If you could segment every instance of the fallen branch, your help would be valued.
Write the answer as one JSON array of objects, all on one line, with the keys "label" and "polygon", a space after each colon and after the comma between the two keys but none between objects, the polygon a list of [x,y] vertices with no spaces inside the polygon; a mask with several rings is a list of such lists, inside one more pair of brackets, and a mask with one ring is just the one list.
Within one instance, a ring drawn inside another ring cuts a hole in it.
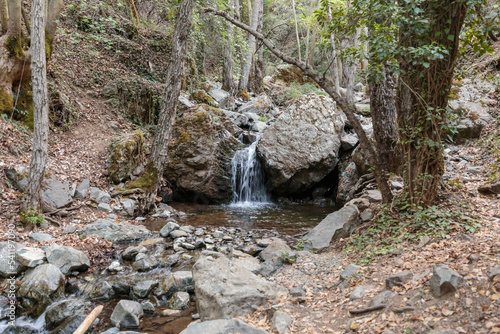
[{"label": "fallen branch", "polygon": [[58,225],[56,226],[61,226],[61,223],[54,219],[47,216],[44,216],[44,219],[52,223]]},{"label": "fallen branch", "polygon": [[362,309],[354,310],[349,310],[349,313],[353,315],[357,315],[366,313],[378,310],[383,309],[387,306],[386,304],[382,304],[380,305],[379,305]]},{"label": "fallen branch", "polygon": [[91,312],[73,334],[84,334],[87,330],[92,324],[97,316],[101,313],[103,309],[103,305],[99,305]]},{"label": "fallen branch", "polygon": [[50,212],[46,212],[46,215],[53,215],[63,211],[71,211],[80,209],[82,206],[83,205],[79,205],[77,206],[76,206],[68,208],[62,208],[55,210],[54,210]]}]

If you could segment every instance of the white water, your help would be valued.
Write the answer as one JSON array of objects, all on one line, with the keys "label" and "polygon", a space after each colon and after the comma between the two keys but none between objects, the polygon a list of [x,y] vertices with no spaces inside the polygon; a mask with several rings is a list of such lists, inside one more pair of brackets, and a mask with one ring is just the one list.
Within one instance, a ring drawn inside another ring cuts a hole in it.
[{"label": "white water", "polygon": [[14,327],[10,326],[7,320],[0,321],[0,333],[15,333],[21,330],[21,328],[30,329],[32,333],[37,333],[42,334],[49,333],[45,329],[45,312],[35,320],[28,317],[20,317],[16,319],[14,323]]},{"label": "white water", "polygon": [[231,206],[246,207],[264,205],[270,205],[270,197],[266,191],[264,173],[256,152],[258,140],[253,143],[244,149],[237,151],[233,157],[231,162],[232,166],[232,184],[234,196]]}]

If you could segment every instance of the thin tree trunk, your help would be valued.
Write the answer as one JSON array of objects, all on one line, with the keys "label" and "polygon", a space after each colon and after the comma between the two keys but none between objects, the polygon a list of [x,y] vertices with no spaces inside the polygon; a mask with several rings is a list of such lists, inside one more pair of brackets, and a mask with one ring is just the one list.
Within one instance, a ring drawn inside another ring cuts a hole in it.
[{"label": "thin tree trunk", "polygon": [[[263,63],[263,46],[261,42],[258,42],[256,49],[256,58],[254,55],[253,64],[253,74],[251,77],[251,81],[252,81],[249,85],[254,93],[258,94],[262,91],[264,66]],[[262,6],[259,9],[258,18],[258,22],[256,30],[260,33],[262,33],[263,23],[263,1],[261,2]]]},{"label": "thin tree trunk", "polygon": [[[234,62],[233,59],[233,41],[234,28],[232,24],[227,23],[226,32],[226,37],[224,45],[223,68],[223,78],[222,89],[228,91],[232,92],[234,90],[233,71]],[[229,8],[230,12],[233,17],[236,10],[234,0],[229,0]]]},{"label": "thin tree trunk", "polygon": [[21,21],[22,17],[21,10],[21,0],[8,0],[8,7],[9,23],[8,34],[11,36],[15,37],[20,36],[22,30],[21,29]]},{"label": "thin tree trunk", "polygon": [[159,127],[154,140],[152,151],[151,158],[146,167],[145,173],[142,177],[151,181],[151,183],[141,209],[148,212],[154,205],[156,201],[156,196],[164,170],[165,162],[167,158],[168,146],[172,130],[172,126],[176,113],[178,98],[180,94],[184,69],[185,60],[187,53],[188,36],[191,28],[194,0],[184,0],[180,6],[172,42],[172,51],[169,62],[166,78],[167,88],[165,93],[163,106],[159,118]]},{"label": "thin tree trunk", "polygon": [[7,33],[9,25],[9,18],[8,11],[7,0],[0,0],[0,16],[1,30],[2,34],[3,34]]},{"label": "thin tree trunk", "polygon": [[296,11],[295,4],[295,0],[292,0],[292,7],[294,16],[295,30],[297,43],[298,53],[298,58],[300,62],[301,60],[301,50],[299,33],[298,26]]},{"label": "thin tree trunk", "polygon": [[34,127],[33,146],[27,188],[23,207],[24,211],[31,210],[41,211],[41,189],[47,163],[48,153],[48,133],[49,129],[48,108],[48,94],[47,89],[46,66],[45,39],[45,8],[46,4],[45,0],[33,0],[31,10],[32,29],[31,34],[31,62],[33,99]]},{"label": "thin tree trunk", "polygon": [[[248,49],[242,67],[242,72],[239,83],[238,88],[240,90],[246,91],[248,89],[248,85],[251,68],[253,61],[252,62],[256,47],[255,35],[250,34],[248,40]],[[258,25],[259,19],[259,12],[263,5],[263,0],[254,0],[252,11],[251,28],[256,31]]]},{"label": "thin tree trunk", "polygon": [[[334,91],[339,95],[340,95],[340,80],[338,63],[338,59],[336,51],[336,43],[334,34],[332,33],[330,36],[330,41],[332,49],[332,54],[331,52],[332,60],[332,64],[330,68],[330,71],[332,76],[333,86]],[[332,20],[332,16],[330,4],[329,3],[328,10],[328,18],[330,22]]]},{"label": "thin tree trunk", "polygon": [[55,36],[57,27],[57,21],[59,17],[63,2],[62,0],[49,0],[48,4],[47,17],[46,25],[47,31],[48,36],[51,42],[52,42]]}]

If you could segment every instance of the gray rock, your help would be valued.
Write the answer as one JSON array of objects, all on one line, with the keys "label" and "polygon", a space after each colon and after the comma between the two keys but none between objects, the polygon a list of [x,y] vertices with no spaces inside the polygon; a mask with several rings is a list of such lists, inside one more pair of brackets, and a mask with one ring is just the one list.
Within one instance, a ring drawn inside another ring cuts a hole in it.
[{"label": "gray rock", "polygon": [[395,286],[401,286],[406,283],[412,280],[413,276],[412,272],[408,271],[403,271],[391,276],[386,279],[386,287],[387,289],[391,289]]},{"label": "gray rock", "polygon": [[354,275],[358,273],[361,269],[361,267],[354,264],[350,264],[346,266],[346,268],[342,271],[339,273],[341,280],[345,280]]},{"label": "gray rock", "polygon": [[404,186],[403,183],[394,181],[390,183],[392,188],[397,190],[402,189],[403,189]]},{"label": "gray rock", "polygon": [[95,187],[91,187],[93,188],[90,188],[90,199],[94,200],[97,203],[109,203],[111,199],[111,196],[106,192],[102,191],[99,189]]},{"label": "gray rock", "polygon": [[222,110],[227,117],[232,120],[235,125],[241,128],[242,127],[248,127],[249,120],[247,115],[236,112],[234,112],[226,110]]},{"label": "gray rock", "polygon": [[115,220],[119,219],[117,218],[119,217],[115,214],[110,214],[109,213],[108,218]]},{"label": "gray rock", "polygon": [[133,288],[133,291],[136,296],[140,298],[146,298],[149,293],[157,286],[158,286],[158,282],[153,280],[147,280],[143,281],[139,281]]},{"label": "gray rock", "polygon": [[291,288],[289,292],[291,296],[295,297],[299,297],[304,295],[305,291],[300,287],[294,287],[296,288]]},{"label": "gray rock", "polygon": [[231,110],[235,108],[234,102],[234,98],[231,97],[231,94],[221,89],[217,88],[213,88],[208,91],[208,94],[217,102],[218,102],[220,108],[223,109],[227,109]]},{"label": "gray rock", "polygon": [[255,306],[259,306],[265,304],[270,300],[287,293],[286,289],[280,287],[253,274],[236,261],[232,261],[224,255],[211,252],[213,255],[202,255],[195,264],[193,268],[193,277],[195,284],[195,289],[197,304],[202,321],[224,318],[229,318],[236,315],[244,315],[253,312]]},{"label": "gray rock", "polygon": [[149,255],[143,254],[145,253],[141,253],[136,256],[135,261],[132,265],[133,269],[140,272],[145,272],[151,270],[155,268],[159,265],[159,261],[157,260],[155,256]]},{"label": "gray rock", "polygon": [[493,281],[495,277],[495,276],[500,275],[500,265],[497,266],[491,269],[490,273],[488,275],[489,281]]},{"label": "gray rock", "polygon": [[124,134],[114,139],[108,148],[110,153],[109,158],[109,168],[108,166],[110,180],[116,184],[126,181],[134,174],[134,171],[142,165],[145,150],[144,147],[144,138],[143,133],[137,130],[132,132]]},{"label": "gray rock", "polygon": [[119,272],[124,270],[123,266],[121,265],[119,261],[114,261],[109,265],[108,270],[108,271],[114,273]]},{"label": "gray rock", "polygon": [[370,203],[377,203],[382,201],[382,196],[380,191],[378,190],[368,190],[366,194],[362,196],[368,199]]},{"label": "gray rock", "polygon": [[115,292],[113,288],[108,282],[104,281],[97,281],[85,288],[84,290],[88,292],[88,296],[89,300],[94,301],[108,301],[115,297]]},{"label": "gray rock", "polygon": [[46,307],[51,304],[53,301],[64,293],[65,278],[59,268],[51,264],[42,264],[33,269],[28,270],[21,282],[17,295],[23,305],[29,313],[35,316],[42,314]]},{"label": "gray rock", "polygon": [[68,246],[59,246],[54,244],[46,248],[45,250],[48,262],[56,266],[60,269],[63,274],[67,275],[74,271],[86,271],[90,266],[90,261],[87,255],[81,251],[77,250],[72,247]]},{"label": "gray rock", "polygon": [[183,237],[187,237],[188,235],[188,233],[184,231],[180,230],[174,230],[169,233],[169,236],[174,239],[180,238]]},{"label": "gray rock", "polygon": [[283,266],[283,260],[279,255],[278,257],[277,255],[272,258],[269,259],[262,263],[259,269],[256,273],[261,275],[264,276],[270,276],[280,268]]},{"label": "gray rock", "polygon": [[269,126],[265,123],[267,122],[259,121],[255,121],[252,125],[250,129],[251,131],[260,132],[264,132],[264,130]]},{"label": "gray rock", "polygon": [[175,292],[185,292],[193,290],[194,286],[193,275],[191,271],[178,271],[171,273],[167,274],[165,278],[160,282],[160,292],[168,297],[172,296]]},{"label": "gray rock", "polygon": [[[272,106],[272,102],[270,98],[266,95],[263,94],[249,101],[241,106],[238,110],[238,112],[243,113],[254,113],[259,115],[263,115],[267,113],[271,110]],[[254,119],[254,121],[256,120],[258,119]]]},{"label": "gray rock", "polygon": [[61,182],[54,177],[45,177],[44,180],[44,185],[42,189],[42,197],[48,205],[57,209],[64,207],[71,203],[73,200],[70,191],[70,184],[66,182]]},{"label": "gray rock", "polygon": [[396,294],[391,291],[385,291],[383,292],[382,292],[371,299],[368,305],[370,307],[381,305],[385,303],[391,298],[396,295]]},{"label": "gray rock", "polygon": [[182,243],[181,242],[182,247],[189,250],[194,250],[196,247],[193,245],[189,243],[184,243],[186,242]]},{"label": "gray rock", "polygon": [[368,208],[369,208],[370,204],[368,200],[365,198],[355,198],[351,200],[344,206],[346,206],[353,205],[357,207],[359,211],[362,211]]},{"label": "gray rock", "polygon": [[38,242],[51,241],[54,239],[50,234],[42,233],[31,233],[30,232],[29,237]]},{"label": "gray rock", "polygon": [[342,149],[348,151],[346,150],[354,149],[357,145],[359,142],[357,135],[353,134],[346,134],[348,135],[343,135],[341,138],[341,145]]},{"label": "gray rock", "polygon": [[340,173],[338,186],[336,200],[339,203],[344,203],[350,200],[352,195],[351,191],[358,181],[360,177],[355,163],[351,162],[346,165],[343,163],[339,165],[339,169]]},{"label": "gray rock", "polygon": [[454,271],[444,264],[440,263],[433,267],[433,275],[430,280],[431,289],[438,297],[451,292],[455,292],[462,281],[463,277]]},{"label": "gray rock", "polygon": [[336,110],[332,100],[324,96],[309,94],[299,98],[271,125],[266,129],[257,145],[257,152],[264,165],[268,179],[266,186],[269,191],[278,196],[296,195],[307,191],[319,182],[334,169],[338,161],[337,153],[341,145],[340,140],[344,125],[340,115]]},{"label": "gray rock", "polygon": [[189,307],[189,302],[190,300],[189,293],[185,292],[175,292],[171,298],[169,300],[169,306],[171,309],[178,310],[183,310]]},{"label": "gray rock", "polygon": [[196,106],[196,105],[187,98],[181,95],[178,98],[179,103],[178,104],[177,109],[178,107],[179,112],[184,112]]},{"label": "gray rock", "polygon": [[366,294],[365,288],[361,286],[357,286],[350,295],[349,298],[352,300],[360,299],[363,298]]},{"label": "gray rock", "polygon": [[126,248],[122,254],[122,258],[125,260],[126,260],[130,261],[135,259],[137,254],[146,252],[147,249],[143,246],[130,246]]},{"label": "gray rock", "polygon": [[142,307],[140,303],[134,301],[128,300],[121,300],[116,306],[112,313],[110,318],[111,322],[114,326],[129,328],[138,328],[140,323],[139,319],[143,316],[144,312]]},{"label": "gray rock", "polygon": [[78,314],[70,317],[64,320],[59,326],[54,329],[51,333],[64,334],[73,334],[77,329],[81,323],[85,320],[86,316],[82,314]]},{"label": "gray rock", "polygon": [[430,331],[426,334],[455,334],[457,333],[453,330],[449,329],[434,329]]},{"label": "gray rock", "polygon": [[37,248],[28,247],[24,247],[16,252],[16,259],[23,265],[29,268],[33,268],[43,263],[46,259],[45,251],[41,249]]},{"label": "gray rock", "polygon": [[134,213],[137,207],[137,203],[136,201],[131,199],[128,199],[122,202],[123,210],[127,216],[131,217],[134,216]]},{"label": "gray rock", "polygon": [[76,232],[77,228],[73,225],[69,225],[65,227],[62,232],[63,235],[75,233],[73,232]]},{"label": "gray rock", "polygon": [[292,322],[292,318],[287,313],[280,311],[275,311],[273,316],[272,319],[271,325],[271,329],[278,332],[279,333],[287,333],[288,329]]},{"label": "gray rock", "polygon": [[179,229],[179,225],[176,223],[171,221],[169,222],[161,228],[160,233],[161,236],[164,237],[168,237],[171,232]]},{"label": "gray rock", "polygon": [[130,242],[144,238],[151,234],[147,228],[141,225],[133,225],[125,222],[117,223],[116,221],[109,219],[99,219],[77,231],[78,235],[94,236],[109,240],[113,243],[121,243]]},{"label": "gray rock", "polygon": [[361,220],[364,222],[370,221],[373,217],[374,215],[372,210],[371,209],[367,209],[363,211],[360,216]]},{"label": "gray rock", "polygon": [[147,301],[140,302],[144,312],[147,313],[155,313],[156,310],[155,307],[152,302],[148,301]]},{"label": "gray rock", "polygon": [[274,253],[279,252],[287,252],[289,253],[293,251],[291,249],[284,240],[277,238],[273,238],[271,242],[260,254],[260,257],[265,261],[274,258]]},{"label": "gray rock", "polygon": [[314,228],[304,236],[303,240],[305,240],[304,245],[304,250],[316,250],[318,251],[328,247],[333,240],[345,237],[359,224],[359,212],[356,206],[350,205],[330,214]]},{"label": "gray rock", "polygon": [[181,332],[180,334],[227,334],[231,333],[248,334],[269,334],[268,332],[251,326],[238,319],[234,318],[235,319],[222,319],[200,322],[194,322]]},{"label": "gray rock", "polygon": [[162,258],[160,261],[160,266],[165,267],[171,267],[180,262],[180,255],[176,253],[177,254],[172,254]]},{"label": "gray rock", "polygon": [[9,169],[6,170],[5,173],[7,177],[11,182],[14,187],[14,188],[23,193],[28,183],[29,169],[27,166],[24,166],[20,165],[22,166],[17,166],[13,168]]},{"label": "gray rock", "polygon": [[109,204],[107,203],[99,203],[98,205],[98,209],[102,210],[103,211],[111,212],[113,211]]},{"label": "gray rock", "polygon": [[75,197],[77,199],[84,199],[87,197],[87,193],[90,187],[90,180],[88,179],[84,179],[76,189],[74,198]]},{"label": "gray rock", "polygon": [[26,270],[26,267],[17,259],[16,252],[20,250],[26,246],[16,242],[0,242],[0,254],[3,256],[0,256],[0,277],[9,277],[12,275],[17,275]]},{"label": "gray rock", "polygon": [[77,314],[82,314],[85,309],[85,304],[80,300],[64,300],[51,305],[47,310],[45,317],[46,325],[48,329],[53,329],[61,324],[67,319]]}]

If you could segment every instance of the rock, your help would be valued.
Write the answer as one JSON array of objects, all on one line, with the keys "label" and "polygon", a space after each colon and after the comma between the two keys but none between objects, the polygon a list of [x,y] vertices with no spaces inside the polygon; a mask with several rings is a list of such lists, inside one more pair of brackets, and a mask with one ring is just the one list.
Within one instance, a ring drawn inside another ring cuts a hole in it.
[{"label": "rock", "polygon": [[85,309],[85,304],[80,300],[63,300],[52,305],[48,308],[45,317],[46,325],[48,329],[53,329],[61,324],[67,319],[77,314],[82,314]]},{"label": "rock", "polygon": [[193,275],[191,271],[177,271],[169,274],[160,282],[160,292],[168,297],[172,296],[175,292],[185,292],[193,290],[194,286]]},{"label": "rock", "polygon": [[90,187],[90,180],[88,179],[84,179],[76,189],[74,198],[75,197],[77,199],[84,199],[87,197],[87,193]]},{"label": "rock", "polygon": [[53,244],[55,245],[48,246],[45,250],[48,262],[58,267],[64,275],[68,275],[70,273],[74,271],[86,271],[90,266],[90,261],[87,255],[81,251],[77,250],[72,247],[68,246],[60,246]]},{"label": "rock", "polygon": [[222,110],[223,113],[224,111],[225,116],[232,120],[235,125],[241,128],[247,128],[249,125],[249,120],[247,115],[236,112],[234,112],[226,110]]},{"label": "rock", "polygon": [[488,184],[478,188],[478,191],[485,194],[500,194],[500,181],[494,183]]},{"label": "rock", "polygon": [[105,203],[99,203],[98,205],[98,209],[102,210],[103,211],[111,212],[113,211],[109,204]]},{"label": "rock", "polygon": [[434,329],[430,331],[426,334],[455,334],[457,333],[453,330],[449,329]]},{"label": "rock", "polygon": [[432,241],[432,239],[428,236],[424,236],[420,241],[417,247],[419,248],[423,248],[424,247]]},{"label": "rock", "polygon": [[235,127],[232,121],[223,114],[220,110],[201,105],[195,111],[192,115],[179,119],[174,128],[165,169],[165,178],[170,184],[173,192],[174,200],[187,201],[204,204],[225,202],[233,196],[230,174],[231,170],[230,162],[235,152],[244,146],[233,135]]},{"label": "rock", "polygon": [[73,225],[69,225],[65,227],[62,232],[63,235],[75,233],[73,232],[76,232],[77,228]]},{"label": "rock", "polygon": [[372,210],[371,209],[367,209],[363,211],[360,216],[361,220],[364,222],[370,221],[373,217],[374,215]]},{"label": "rock", "polygon": [[354,264],[350,264],[346,266],[346,268],[342,271],[339,273],[341,280],[345,280],[352,276],[356,274],[360,271],[361,267]]},{"label": "rock", "polygon": [[179,254],[172,254],[165,257],[160,260],[160,266],[165,267],[171,267],[178,263],[181,259]]},{"label": "rock", "polygon": [[9,242],[0,242],[0,254],[3,256],[0,256],[0,277],[9,277],[13,275],[17,275],[27,269],[18,259],[16,255],[16,252],[26,247],[20,243],[14,242]]},{"label": "rock", "polygon": [[146,252],[146,247],[142,246],[130,246],[126,248],[122,254],[122,259],[130,261],[135,259],[137,254]]},{"label": "rock", "polygon": [[22,166],[17,166],[13,168],[9,169],[6,170],[5,173],[7,177],[14,187],[16,189],[21,192],[25,192],[24,191],[28,183],[29,170],[30,169],[26,166],[20,165]]},{"label": "rock", "polygon": [[130,133],[124,134],[118,138],[114,138],[109,148],[110,153],[109,160],[110,164],[108,169],[111,181],[117,184],[127,180],[132,176],[135,169],[142,165],[145,151],[144,146],[144,137],[141,131],[136,130]]},{"label": "rock", "polygon": [[52,235],[44,233],[31,233],[30,232],[29,237],[38,242],[52,241],[54,239],[52,236]]},{"label": "rock", "polygon": [[136,296],[140,298],[146,298],[149,293],[157,286],[158,286],[158,282],[153,280],[147,280],[143,281],[139,281],[133,288],[133,291]]},{"label": "rock", "polygon": [[127,216],[132,217],[134,216],[135,211],[137,207],[137,203],[136,201],[131,199],[128,199],[122,202],[123,210]]},{"label": "rock", "polygon": [[249,313],[253,312],[255,307],[265,304],[270,300],[288,292],[275,284],[257,276],[249,271],[236,261],[232,261],[221,254],[214,253],[213,255],[202,255],[195,264],[193,268],[193,277],[195,284],[195,289],[197,304],[202,321],[223,318],[229,318],[236,315],[242,316]]},{"label": "rock", "polygon": [[349,298],[352,300],[360,299],[364,297],[366,295],[366,291],[365,291],[364,287],[360,286],[357,286],[350,295]]},{"label": "rock", "polygon": [[102,191],[99,189],[95,187],[91,187],[93,188],[90,188],[90,199],[94,201],[99,204],[100,203],[109,203],[110,199],[111,201],[111,196],[106,192]]},{"label": "rock", "polygon": [[107,271],[114,273],[119,272],[124,270],[123,266],[121,265],[119,261],[113,261],[109,266],[107,269],[109,270]]},{"label": "rock", "polygon": [[172,317],[176,318],[181,316],[182,314],[183,313],[179,310],[165,309],[161,311],[161,313],[163,316]]},{"label": "rock", "polygon": [[108,301],[115,297],[115,291],[111,285],[105,281],[97,281],[84,289],[88,294],[89,300],[94,301]]},{"label": "rock", "polygon": [[189,294],[186,292],[175,292],[171,298],[169,300],[169,306],[171,309],[178,310],[183,310],[189,307]]},{"label": "rock", "polygon": [[274,238],[268,246],[260,253],[260,257],[265,261],[273,258],[274,257],[274,253],[279,252],[292,252],[291,248],[288,246],[284,240],[278,238]]},{"label": "rock", "polygon": [[163,237],[168,237],[171,232],[179,229],[179,225],[177,223],[173,222],[168,222],[167,224],[162,227],[160,231],[160,235]]},{"label": "rock", "polygon": [[318,251],[328,247],[331,241],[337,239],[347,236],[359,223],[359,212],[356,206],[350,205],[330,214],[324,219],[320,223],[304,236],[304,250],[316,250]]},{"label": "rock", "polygon": [[222,319],[200,322],[194,322],[190,324],[187,328],[183,330],[180,334],[226,334],[230,333],[247,334],[269,334],[268,332],[251,326],[238,319],[234,318],[235,319]]},{"label": "rock", "polygon": [[95,236],[111,241],[113,243],[121,243],[130,242],[144,238],[150,235],[150,231],[145,227],[141,225],[133,225],[125,222],[119,223],[110,219],[99,219],[92,223],[85,226],[76,232],[80,235]]},{"label": "rock", "polygon": [[[368,162],[367,156],[365,152],[362,149],[360,145],[358,145],[351,154],[352,160],[355,163],[357,171],[358,171],[358,175],[364,175],[368,173],[369,173],[371,166]],[[373,139],[369,141],[373,142]]]},{"label": "rock", "polygon": [[53,301],[64,293],[64,287],[65,281],[63,273],[59,269],[59,268],[51,264],[42,264],[33,269],[28,270],[21,282],[20,287],[17,293],[17,297],[21,300],[22,305],[25,307],[29,314],[36,316],[42,314],[46,307],[51,304]]},{"label": "rock", "polygon": [[59,326],[54,329],[51,333],[64,334],[73,334],[77,329],[81,323],[85,320],[86,316],[81,314],[77,314],[70,317],[64,320]]},{"label": "rock", "polygon": [[304,295],[305,293],[305,291],[300,287],[294,287],[296,288],[291,288],[290,291],[289,290],[291,296],[296,297],[300,297]]},{"label": "rock", "polygon": [[[272,101],[267,95],[263,94],[259,96],[242,105],[238,110],[238,112],[242,113],[254,113],[262,116],[270,112],[272,108]],[[256,121],[256,119],[253,120]]]},{"label": "rock", "polygon": [[359,175],[355,163],[351,162],[342,170],[340,174],[337,192],[336,201],[340,203],[345,203],[351,199],[351,195],[350,193],[352,189],[356,184],[359,179]]},{"label": "rock", "polygon": [[149,301],[145,301],[141,302],[141,304],[142,307],[144,312],[147,313],[155,313],[156,310],[154,305]]},{"label": "rock", "polygon": [[450,292],[456,291],[459,285],[464,278],[444,264],[440,263],[433,267],[433,275],[430,280],[431,290],[439,297]]},{"label": "rock", "polygon": [[140,324],[139,320],[144,314],[141,304],[137,302],[129,300],[121,300],[116,306],[113,311],[110,318],[111,322],[114,326],[129,328],[137,328]]},{"label": "rock", "polygon": [[384,291],[372,298],[369,303],[368,306],[369,307],[377,306],[385,303],[391,298],[396,295],[394,292],[390,291]]},{"label": "rock", "polygon": [[370,203],[378,203],[382,201],[382,196],[380,191],[378,190],[368,190],[365,195],[362,196],[368,199]]},{"label": "rock", "polygon": [[73,200],[70,191],[70,184],[66,182],[61,182],[54,177],[50,176],[51,177],[45,177],[44,180],[42,190],[42,197],[48,205],[57,209],[64,207],[71,203]]},{"label": "rock", "polygon": [[489,272],[488,277],[489,281],[493,281],[496,276],[499,275],[500,275],[500,265],[497,266],[491,269],[490,274]]},{"label": "rock", "polygon": [[359,142],[357,135],[353,134],[346,134],[341,137],[341,146],[343,150],[347,151],[355,148]]},{"label": "rock", "polygon": [[234,110],[235,106],[234,98],[231,97],[231,94],[221,89],[217,88],[213,88],[208,91],[209,95],[218,103],[220,108],[223,109]]},{"label": "rock", "polygon": [[275,311],[273,317],[272,316],[271,328],[273,331],[277,331],[279,333],[287,333],[288,329],[292,322],[292,318],[286,313],[281,311]]},{"label": "rock", "polygon": [[391,187],[394,189],[398,190],[403,189],[404,186],[403,183],[394,181],[392,182],[391,183]]},{"label": "rock", "polygon": [[335,106],[332,100],[324,96],[309,94],[299,98],[264,132],[257,146],[258,157],[262,160],[268,179],[266,186],[269,191],[278,196],[296,195],[305,192],[313,187],[334,169],[338,161],[338,152],[341,144],[340,139],[344,125],[339,113],[335,110]]},{"label": "rock", "polygon": [[169,236],[174,239],[185,237],[189,236],[188,235],[188,233],[184,231],[180,230],[174,230],[169,233]]},{"label": "rock", "polygon": [[[262,276],[270,276],[280,268],[283,266],[284,261],[282,257],[275,253],[276,254],[274,257],[267,260],[260,265],[260,267],[256,273]],[[250,270],[249,268],[246,269]]]},{"label": "rock", "polygon": [[196,106],[193,102],[191,102],[188,98],[181,95],[179,95],[177,108],[179,113],[183,113]]},{"label": "rock", "polygon": [[33,268],[43,263],[46,259],[45,251],[41,249],[37,248],[29,247],[24,247],[16,252],[16,260],[20,262],[24,266],[29,268]]},{"label": "rock", "polygon": [[390,290],[391,289],[395,286],[401,286],[406,283],[412,280],[413,276],[412,272],[408,271],[403,271],[391,276],[386,279],[386,288]]},{"label": "rock", "polygon": [[259,121],[255,121],[252,125],[250,129],[251,131],[260,132],[264,132],[264,130],[269,126],[265,123],[267,122]]},{"label": "rock", "polygon": [[357,198],[350,200],[345,206],[354,205],[360,210],[358,211],[362,211],[368,208],[369,208],[370,204],[368,200],[365,198]]},{"label": "rock", "polygon": [[145,272],[151,270],[155,268],[159,265],[159,263],[155,256],[153,256],[147,255],[143,253],[141,253],[136,256],[135,261],[132,265],[133,269],[140,272]]}]

